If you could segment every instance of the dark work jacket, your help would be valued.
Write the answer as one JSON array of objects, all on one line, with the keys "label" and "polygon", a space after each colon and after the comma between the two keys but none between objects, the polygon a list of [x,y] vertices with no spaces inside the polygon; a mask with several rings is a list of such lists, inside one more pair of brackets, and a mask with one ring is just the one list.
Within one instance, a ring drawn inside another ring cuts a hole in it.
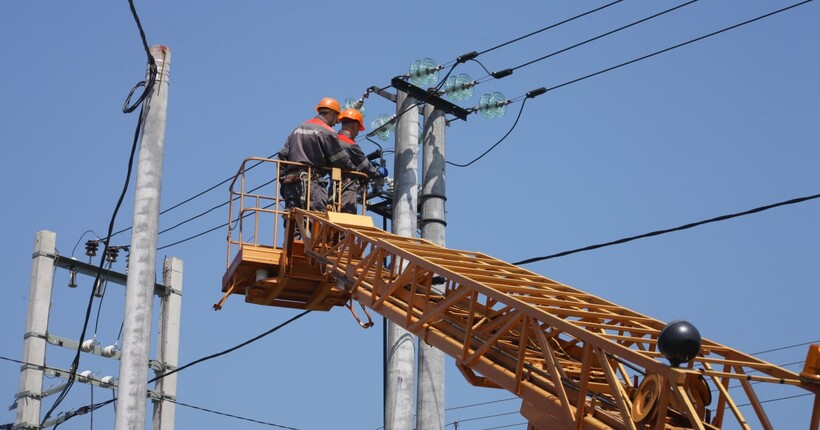
[{"label": "dark work jacket", "polygon": [[[278,154],[279,160],[302,163],[321,168],[337,167],[346,170],[356,170],[355,165],[351,163],[350,157],[347,151],[340,142],[335,131],[317,116],[303,123],[293,130],[286,140],[285,144]],[[298,166],[284,165],[282,173],[285,174],[300,170]],[[316,172],[321,176],[325,172]]]},{"label": "dark work jacket", "polygon": [[351,162],[355,166],[354,170],[364,173],[370,178],[373,179],[379,177],[377,169],[366,157],[359,145],[345,134],[339,133],[338,137],[347,151]]}]

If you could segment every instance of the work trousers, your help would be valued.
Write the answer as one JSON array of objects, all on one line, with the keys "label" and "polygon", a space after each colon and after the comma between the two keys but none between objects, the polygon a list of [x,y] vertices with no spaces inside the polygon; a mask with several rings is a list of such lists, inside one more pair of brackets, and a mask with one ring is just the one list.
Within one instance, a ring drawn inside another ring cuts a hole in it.
[{"label": "work trousers", "polygon": [[343,178],[342,183],[341,206],[341,212],[345,213],[356,214],[358,213],[357,209],[357,205],[362,189],[362,180],[360,179]]},{"label": "work trousers", "polygon": [[[313,211],[326,212],[327,209],[328,197],[327,189],[328,183],[325,178],[310,180],[310,201],[309,210]],[[306,206],[302,204],[302,198],[304,194],[304,183],[300,180],[290,183],[283,183],[280,188],[280,192],[285,203],[286,210],[295,207],[303,208]],[[295,232],[295,239],[301,239],[298,229]]]}]

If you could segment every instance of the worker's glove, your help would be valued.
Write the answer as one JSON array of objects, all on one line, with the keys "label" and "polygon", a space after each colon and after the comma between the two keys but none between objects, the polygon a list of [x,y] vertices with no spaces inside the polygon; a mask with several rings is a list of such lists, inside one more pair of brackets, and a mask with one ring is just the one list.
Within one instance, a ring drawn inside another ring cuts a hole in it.
[{"label": "worker's glove", "polygon": [[378,166],[377,169],[378,175],[383,178],[388,176],[388,171],[386,167],[384,166]]}]

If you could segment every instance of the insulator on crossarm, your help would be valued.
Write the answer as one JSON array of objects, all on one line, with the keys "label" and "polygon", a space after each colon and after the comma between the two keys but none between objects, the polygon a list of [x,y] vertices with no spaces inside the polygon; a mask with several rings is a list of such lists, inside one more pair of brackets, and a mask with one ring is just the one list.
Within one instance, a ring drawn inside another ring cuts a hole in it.
[{"label": "insulator on crossarm", "polygon": [[357,99],[347,98],[344,103],[343,110],[350,109],[354,109],[359,111],[362,115],[362,117],[366,117],[366,111],[363,105],[364,101],[363,99]]},{"label": "insulator on crossarm", "polygon": [[372,133],[376,135],[379,139],[385,141],[389,138],[391,131],[395,128],[395,124],[392,122],[395,117],[382,114],[377,117],[371,124]]},{"label": "insulator on crossarm", "polygon": [[110,375],[108,376],[104,376],[104,377],[100,379],[101,385],[103,387],[111,387],[116,385],[117,381],[115,377]]},{"label": "insulator on crossarm", "polygon": [[101,353],[104,357],[114,357],[118,352],[118,347],[115,345],[109,345],[102,348]]},{"label": "insulator on crossarm", "polygon": [[108,247],[105,254],[106,260],[107,262],[112,263],[116,262],[119,252],[119,248],[115,246],[113,247]]},{"label": "insulator on crossarm", "polygon": [[77,271],[76,267],[72,265],[72,266],[69,267],[69,280],[68,287],[71,288],[77,288],[78,284],[77,283]]},{"label": "insulator on crossarm", "polygon": [[439,70],[443,68],[430,58],[424,58],[411,63],[408,76],[411,82],[412,83],[417,86],[422,87],[430,85],[438,81]]},{"label": "insulator on crossarm", "polygon": [[88,240],[85,245],[86,249],[86,255],[90,257],[96,256],[99,244],[99,241],[93,240]]},{"label": "insulator on crossarm", "polygon": [[94,350],[97,345],[97,343],[96,339],[87,339],[81,343],[81,347],[80,349],[85,352],[90,352]]},{"label": "insulator on crossarm", "polygon": [[501,117],[505,114],[507,105],[511,103],[511,101],[505,98],[503,94],[499,92],[495,92],[481,96],[478,108],[478,110],[486,119],[493,119]]},{"label": "insulator on crossarm", "polygon": [[77,374],[77,378],[79,382],[87,383],[90,382],[93,376],[93,372],[91,370],[87,370]]},{"label": "insulator on crossarm", "polygon": [[446,95],[451,99],[455,101],[462,100],[469,98],[473,95],[474,87],[478,82],[472,80],[469,75],[463,73],[447,78],[444,89]]}]

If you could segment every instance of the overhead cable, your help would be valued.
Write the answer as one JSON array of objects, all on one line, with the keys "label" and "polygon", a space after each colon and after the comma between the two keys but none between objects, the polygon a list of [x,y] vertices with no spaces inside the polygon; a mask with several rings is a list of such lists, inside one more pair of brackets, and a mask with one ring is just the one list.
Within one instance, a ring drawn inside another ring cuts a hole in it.
[{"label": "overhead cable", "polygon": [[162,400],[181,406],[214,414],[231,418],[254,423],[279,428],[293,430],[300,430],[296,428],[277,424],[256,419],[249,418],[233,414],[218,411],[211,409],[184,403],[174,399],[164,398]]},{"label": "overhead cable", "polygon": [[573,254],[625,243],[644,238],[656,236],[692,228],[707,224],[753,214],[775,208],[783,206],[795,204],[819,198],[820,194],[814,194],[759,207],[744,211],[712,218],[687,224],[672,228],[654,231],[613,241],[597,244],[540,257],[535,257],[511,263],[515,265],[523,265],[554,258],[562,257]]},{"label": "overhead cable", "polygon": [[[123,108],[123,112],[128,113],[133,112],[145,99],[153,89],[157,75],[156,63],[148,47],[144,32],[132,0],[129,0],[131,11],[140,33],[147,57],[149,66],[149,76],[147,82],[142,82],[133,88],[126,99]],[[54,411],[64,400],[74,383],[81,354],[81,345],[85,338],[91,315],[95,291],[92,287],[88,300],[83,325],[75,355],[69,370],[69,376],[63,389],[42,419],[40,427],[46,422]],[[104,249],[108,249],[116,217],[121,206],[128,188],[136,150],[143,123],[142,108],[138,118],[128,162],[125,180],[114,210],[111,216],[104,244]],[[141,85],[145,87],[142,94],[135,103],[129,105],[131,97],[136,89]],[[106,259],[101,256],[94,283],[96,286],[100,279]]]},{"label": "overhead cable", "polygon": [[743,26],[775,15],[789,10],[808,3],[814,0],[805,0],[791,5],[763,15],[733,25],[722,29],[687,41],[634,59],[581,77],[574,79],[552,87],[548,88],[549,92],[587,79],[599,75],[658,55],[705,39]]}]

